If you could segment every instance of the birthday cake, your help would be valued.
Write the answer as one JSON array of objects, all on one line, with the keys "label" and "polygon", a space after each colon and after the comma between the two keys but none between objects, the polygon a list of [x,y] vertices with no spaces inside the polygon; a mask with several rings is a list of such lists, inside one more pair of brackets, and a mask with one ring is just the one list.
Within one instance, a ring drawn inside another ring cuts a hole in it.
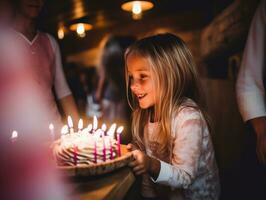
[{"label": "birthday cake", "polygon": [[53,151],[58,165],[61,166],[84,166],[93,164],[100,163],[115,159],[118,155],[117,148],[118,150],[117,141],[109,136],[102,135],[97,137],[95,134],[83,132],[79,133],[68,134],[63,136],[55,147]]},{"label": "birthday cake", "polygon": [[122,126],[116,129],[116,124],[111,125],[108,131],[106,131],[107,128],[105,124],[100,128],[98,128],[98,122],[96,116],[94,119],[93,125],[91,124],[86,128],[83,129],[83,121],[79,120],[78,131],[74,133],[73,122],[70,116],[68,119],[68,125],[63,126],[61,130],[61,138],[54,143],[53,148],[53,153],[56,160],[58,166],[75,166],[79,167],[102,163],[113,160],[116,158],[121,156],[121,152],[120,135],[123,130]]}]

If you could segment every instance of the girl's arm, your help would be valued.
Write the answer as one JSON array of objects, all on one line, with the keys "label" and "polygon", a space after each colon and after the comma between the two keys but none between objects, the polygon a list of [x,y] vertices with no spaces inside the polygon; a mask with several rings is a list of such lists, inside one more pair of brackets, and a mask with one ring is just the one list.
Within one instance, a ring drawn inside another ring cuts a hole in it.
[{"label": "girl's arm", "polygon": [[175,121],[174,130],[176,130],[175,137],[173,143],[173,156],[171,164],[151,158],[150,163],[149,172],[152,177],[157,179],[154,182],[180,188],[186,188],[192,183],[198,172],[198,168],[199,160],[201,153],[202,149],[203,133],[203,125],[207,126],[206,125],[201,116],[199,112],[192,108],[184,108],[178,115]]}]

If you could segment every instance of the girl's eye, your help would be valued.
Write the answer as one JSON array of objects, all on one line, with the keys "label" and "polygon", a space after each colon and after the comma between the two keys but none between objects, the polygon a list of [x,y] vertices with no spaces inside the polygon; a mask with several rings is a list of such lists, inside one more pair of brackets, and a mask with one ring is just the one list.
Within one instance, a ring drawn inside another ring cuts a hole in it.
[{"label": "girl's eye", "polygon": [[133,76],[129,75],[128,79],[129,77],[129,81],[131,81],[133,78]]},{"label": "girl's eye", "polygon": [[145,80],[149,77],[147,75],[141,74],[140,76],[140,80]]}]

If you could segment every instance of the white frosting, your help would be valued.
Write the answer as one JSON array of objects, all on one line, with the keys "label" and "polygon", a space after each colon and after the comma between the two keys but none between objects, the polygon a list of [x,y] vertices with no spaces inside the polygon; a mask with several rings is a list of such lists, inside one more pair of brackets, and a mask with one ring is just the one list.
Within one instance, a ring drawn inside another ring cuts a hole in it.
[{"label": "white frosting", "polygon": [[[60,144],[54,148],[54,154],[56,158],[58,165],[62,166],[69,165],[76,165],[78,166],[91,164],[95,163],[95,143],[96,145],[96,151],[97,163],[99,163],[110,160],[116,157],[117,153],[117,143],[115,139],[109,136],[101,137],[99,133],[93,134],[87,133],[87,131],[82,131],[82,132],[64,135],[61,137]],[[104,157],[104,150],[105,152],[105,160]],[[112,151],[112,156],[110,155]]]}]

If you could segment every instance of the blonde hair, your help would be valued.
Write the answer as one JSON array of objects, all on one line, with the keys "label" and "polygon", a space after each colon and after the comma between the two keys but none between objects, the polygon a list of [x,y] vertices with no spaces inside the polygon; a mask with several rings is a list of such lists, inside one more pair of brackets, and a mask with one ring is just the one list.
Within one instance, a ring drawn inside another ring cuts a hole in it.
[{"label": "blonde hair", "polygon": [[192,99],[197,105],[196,109],[202,110],[200,97],[199,80],[191,53],[183,41],[178,37],[169,33],[160,34],[144,38],[136,42],[128,48],[125,54],[125,60],[131,54],[147,59],[150,67],[152,79],[155,85],[154,85],[157,91],[156,98],[156,103],[154,107],[154,111],[150,109],[141,109],[135,96],[130,91],[130,81],[129,81],[127,69],[125,70],[126,72],[127,94],[129,103],[133,110],[132,129],[133,137],[140,147],[144,148],[143,137],[145,124],[148,122],[151,112],[155,112],[154,113],[154,118],[158,121],[160,134],[158,134],[158,142],[161,144],[158,150],[160,152],[171,152],[171,126],[172,118],[182,103],[188,98]]}]

